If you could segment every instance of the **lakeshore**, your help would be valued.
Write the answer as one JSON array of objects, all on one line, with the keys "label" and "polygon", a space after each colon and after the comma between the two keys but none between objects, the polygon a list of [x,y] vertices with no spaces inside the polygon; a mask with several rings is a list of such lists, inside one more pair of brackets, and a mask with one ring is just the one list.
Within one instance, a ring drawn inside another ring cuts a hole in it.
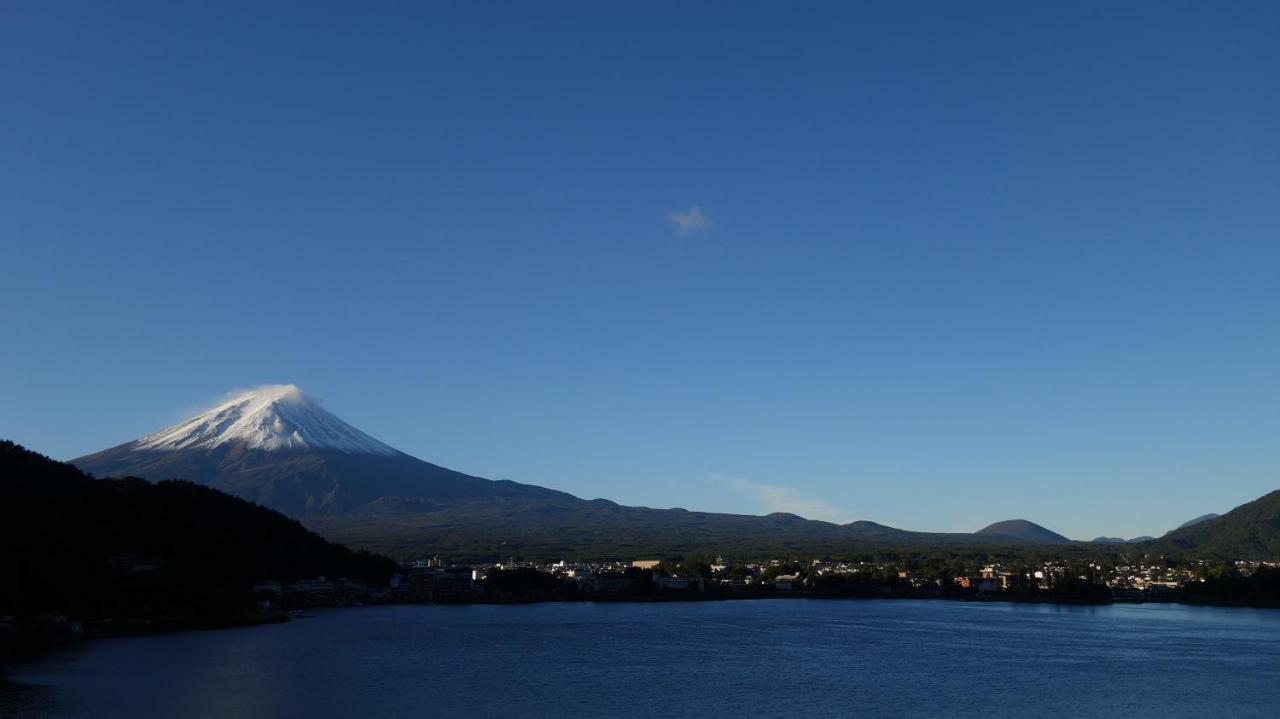
[{"label": "lakeshore", "polygon": [[853,592],[823,591],[800,589],[735,589],[727,591],[694,584],[684,591],[581,593],[565,596],[543,595],[487,595],[481,591],[465,595],[454,593],[441,596],[370,594],[360,598],[345,595],[339,603],[330,596],[292,597],[294,603],[274,608],[267,606],[255,613],[208,617],[162,617],[83,621],[58,614],[23,624],[0,622],[0,663],[30,661],[51,650],[87,641],[194,631],[238,629],[289,622],[294,619],[312,617],[311,612],[386,606],[474,605],[487,606],[511,606],[545,604],[666,604],[812,600],[825,602],[852,601],[936,602],[1088,606],[1135,604],[1179,605],[1247,609],[1280,609],[1280,600],[1182,597],[1169,591],[1152,594],[1109,592],[1077,597],[1048,593],[984,592],[948,592],[889,586],[865,587]]}]

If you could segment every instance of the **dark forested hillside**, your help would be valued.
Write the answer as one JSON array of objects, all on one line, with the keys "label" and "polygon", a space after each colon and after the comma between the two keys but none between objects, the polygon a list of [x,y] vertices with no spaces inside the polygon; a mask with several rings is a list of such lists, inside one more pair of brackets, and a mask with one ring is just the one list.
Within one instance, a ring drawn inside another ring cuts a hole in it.
[{"label": "dark forested hillside", "polygon": [[1221,516],[1202,520],[1175,530],[1143,547],[1148,550],[1227,559],[1280,559],[1280,489],[1240,506]]},{"label": "dark forested hillside", "polygon": [[0,570],[5,579],[0,590],[0,613],[62,612],[82,617],[206,617],[242,612],[254,607],[253,582],[259,579],[293,579],[321,575],[384,584],[396,568],[389,559],[333,544],[278,513],[215,490],[183,481],[148,482],[137,479],[95,480],[68,464],[57,462],[7,441],[0,441],[0,539],[6,549]]}]

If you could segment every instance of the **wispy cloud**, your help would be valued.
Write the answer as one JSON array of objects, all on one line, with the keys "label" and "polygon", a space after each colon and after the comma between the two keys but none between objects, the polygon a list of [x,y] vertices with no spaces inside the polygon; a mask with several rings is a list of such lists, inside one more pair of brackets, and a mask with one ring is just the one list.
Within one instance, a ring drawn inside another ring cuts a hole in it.
[{"label": "wispy cloud", "polygon": [[671,224],[676,237],[682,237],[693,234],[705,233],[711,230],[714,224],[711,218],[705,215],[698,206],[692,206],[686,211],[672,211],[667,214],[667,219]]},{"label": "wispy cloud", "polygon": [[851,521],[855,518],[851,513],[824,500],[807,496],[793,488],[781,485],[755,482],[741,477],[723,474],[713,474],[710,479],[724,484],[748,496],[761,505],[768,512],[786,512],[810,519],[814,519],[844,524]]}]

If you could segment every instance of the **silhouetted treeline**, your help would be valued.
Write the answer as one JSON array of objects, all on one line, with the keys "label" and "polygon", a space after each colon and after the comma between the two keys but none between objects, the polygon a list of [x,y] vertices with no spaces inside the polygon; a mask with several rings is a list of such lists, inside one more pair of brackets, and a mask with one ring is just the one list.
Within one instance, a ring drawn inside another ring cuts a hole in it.
[{"label": "silhouetted treeline", "polygon": [[1179,600],[1194,603],[1257,605],[1262,606],[1280,606],[1280,568],[1261,566],[1248,577],[1228,575],[1210,576],[1199,582],[1190,582],[1181,587],[1178,594]]},{"label": "silhouetted treeline", "polygon": [[390,559],[332,544],[279,513],[214,490],[184,481],[147,482],[139,479],[95,480],[68,464],[57,462],[7,441],[0,441],[0,541],[5,549],[0,564],[0,614],[32,615],[58,613],[85,619],[153,617],[208,618],[252,611],[255,607],[254,580],[307,578],[322,575],[384,585],[397,568]]}]

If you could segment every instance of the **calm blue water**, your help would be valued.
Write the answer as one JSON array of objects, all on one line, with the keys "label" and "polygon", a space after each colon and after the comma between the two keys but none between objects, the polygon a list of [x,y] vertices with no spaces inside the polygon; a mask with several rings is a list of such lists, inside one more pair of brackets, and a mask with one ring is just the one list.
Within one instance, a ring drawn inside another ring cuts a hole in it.
[{"label": "calm blue water", "polygon": [[90,642],[35,663],[6,669],[0,687],[0,714],[36,717],[447,717],[682,716],[929,717],[992,713],[1045,717],[1280,717],[1280,611],[1154,605],[1082,607],[913,601],[836,601],[774,600],[667,604],[551,604],[516,606],[416,606],[334,610],[283,625]]}]

